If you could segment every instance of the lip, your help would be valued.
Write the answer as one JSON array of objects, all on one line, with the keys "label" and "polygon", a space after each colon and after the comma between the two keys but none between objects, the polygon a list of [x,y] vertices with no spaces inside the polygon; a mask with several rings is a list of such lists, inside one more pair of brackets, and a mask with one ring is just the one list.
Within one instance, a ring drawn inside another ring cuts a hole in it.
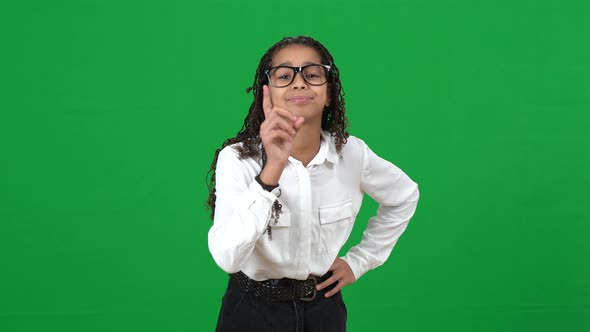
[{"label": "lip", "polygon": [[289,97],[287,100],[293,103],[300,104],[304,104],[309,102],[313,99],[311,97],[303,95],[301,95],[297,96]]}]

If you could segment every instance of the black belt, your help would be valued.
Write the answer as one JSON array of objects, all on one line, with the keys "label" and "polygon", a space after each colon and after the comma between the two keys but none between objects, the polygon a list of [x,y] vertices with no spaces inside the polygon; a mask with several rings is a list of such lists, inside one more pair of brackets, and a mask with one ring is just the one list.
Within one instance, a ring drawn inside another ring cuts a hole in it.
[{"label": "black belt", "polygon": [[251,279],[241,271],[230,275],[230,281],[236,282],[242,291],[253,295],[268,301],[289,301],[293,300],[312,301],[316,298],[317,292],[315,286],[329,278],[331,276],[331,272],[326,273],[325,275],[320,277],[316,276],[311,276],[305,280],[300,280],[284,278],[282,279],[271,279],[260,281]]}]

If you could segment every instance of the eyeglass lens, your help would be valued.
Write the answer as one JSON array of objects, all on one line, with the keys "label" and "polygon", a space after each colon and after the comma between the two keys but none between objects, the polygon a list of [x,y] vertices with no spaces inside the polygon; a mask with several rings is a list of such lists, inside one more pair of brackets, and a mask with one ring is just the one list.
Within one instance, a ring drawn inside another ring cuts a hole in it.
[{"label": "eyeglass lens", "polygon": [[[270,70],[269,75],[270,82],[272,86],[279,87],[284,87],[290,85],[294,81],[294,77],[299,68],[288,67],[284,66],[280,66]],[[320,65],[310,65],[308,66],[302,67],[302,76],[306,82],[312,85],[320,85],[325,84],[327,79],[326,70],[327,69]]]}]

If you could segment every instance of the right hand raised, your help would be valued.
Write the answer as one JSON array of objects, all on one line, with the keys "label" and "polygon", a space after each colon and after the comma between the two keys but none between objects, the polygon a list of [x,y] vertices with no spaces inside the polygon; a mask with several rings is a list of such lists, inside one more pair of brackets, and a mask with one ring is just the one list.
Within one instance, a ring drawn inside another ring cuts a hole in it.
[{"label": "right hand raised", "polygon": [[273,185],[277,183],[291,153],[295,136],[303,124],[304,118],[300,116],[296,116],[291,112],[285,109],[273,106],[270,98],[268,85],[263,85],[263,108],[265,119],[262,123],[260,129],[260,136],[265,149],[267,161],[265,167],[261,173],[261,179],[265,184]]}]

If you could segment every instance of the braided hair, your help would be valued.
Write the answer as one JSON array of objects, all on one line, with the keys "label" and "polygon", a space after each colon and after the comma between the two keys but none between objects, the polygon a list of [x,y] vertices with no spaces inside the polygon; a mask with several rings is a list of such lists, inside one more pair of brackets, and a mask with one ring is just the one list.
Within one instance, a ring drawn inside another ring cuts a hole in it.
[{"label": "braided hair", "polygon": [[301,45],[313,48],[320,54],[322,64],[330,65],[331,69],[328,73],[328,91],[330,103],[323,111],[321,129],[330,133],[334,139],[336,151],[340,153],[350,134],[346,130],[348,122],[345,113],[345,105],[344,92],[341,85],[339,72],[330,53],[319,41],[307,36],[285,37],[270,48],[262,57],[255,74],[253,86],[246,89],[246,93],[253,92],[254,99],[244,120],[242,127],[235,137],[226,139],[221,147],[216,150],[210,169],[207,175],[209,195],[206,205],[211,211],[210,218],[214,220],[216,193],[215,189],[216,173],[215,169],[220,151],[228,145],[239,143],[236,147],[241,159],[252,157],[260,158],[262,166],[266,163],[266,156],[259,133],[261,125],[265,118],[263,110],[263,85],[268,84],[268,80],[265,71],[271,67],[272,58],[279,50],[292,45]]}]

